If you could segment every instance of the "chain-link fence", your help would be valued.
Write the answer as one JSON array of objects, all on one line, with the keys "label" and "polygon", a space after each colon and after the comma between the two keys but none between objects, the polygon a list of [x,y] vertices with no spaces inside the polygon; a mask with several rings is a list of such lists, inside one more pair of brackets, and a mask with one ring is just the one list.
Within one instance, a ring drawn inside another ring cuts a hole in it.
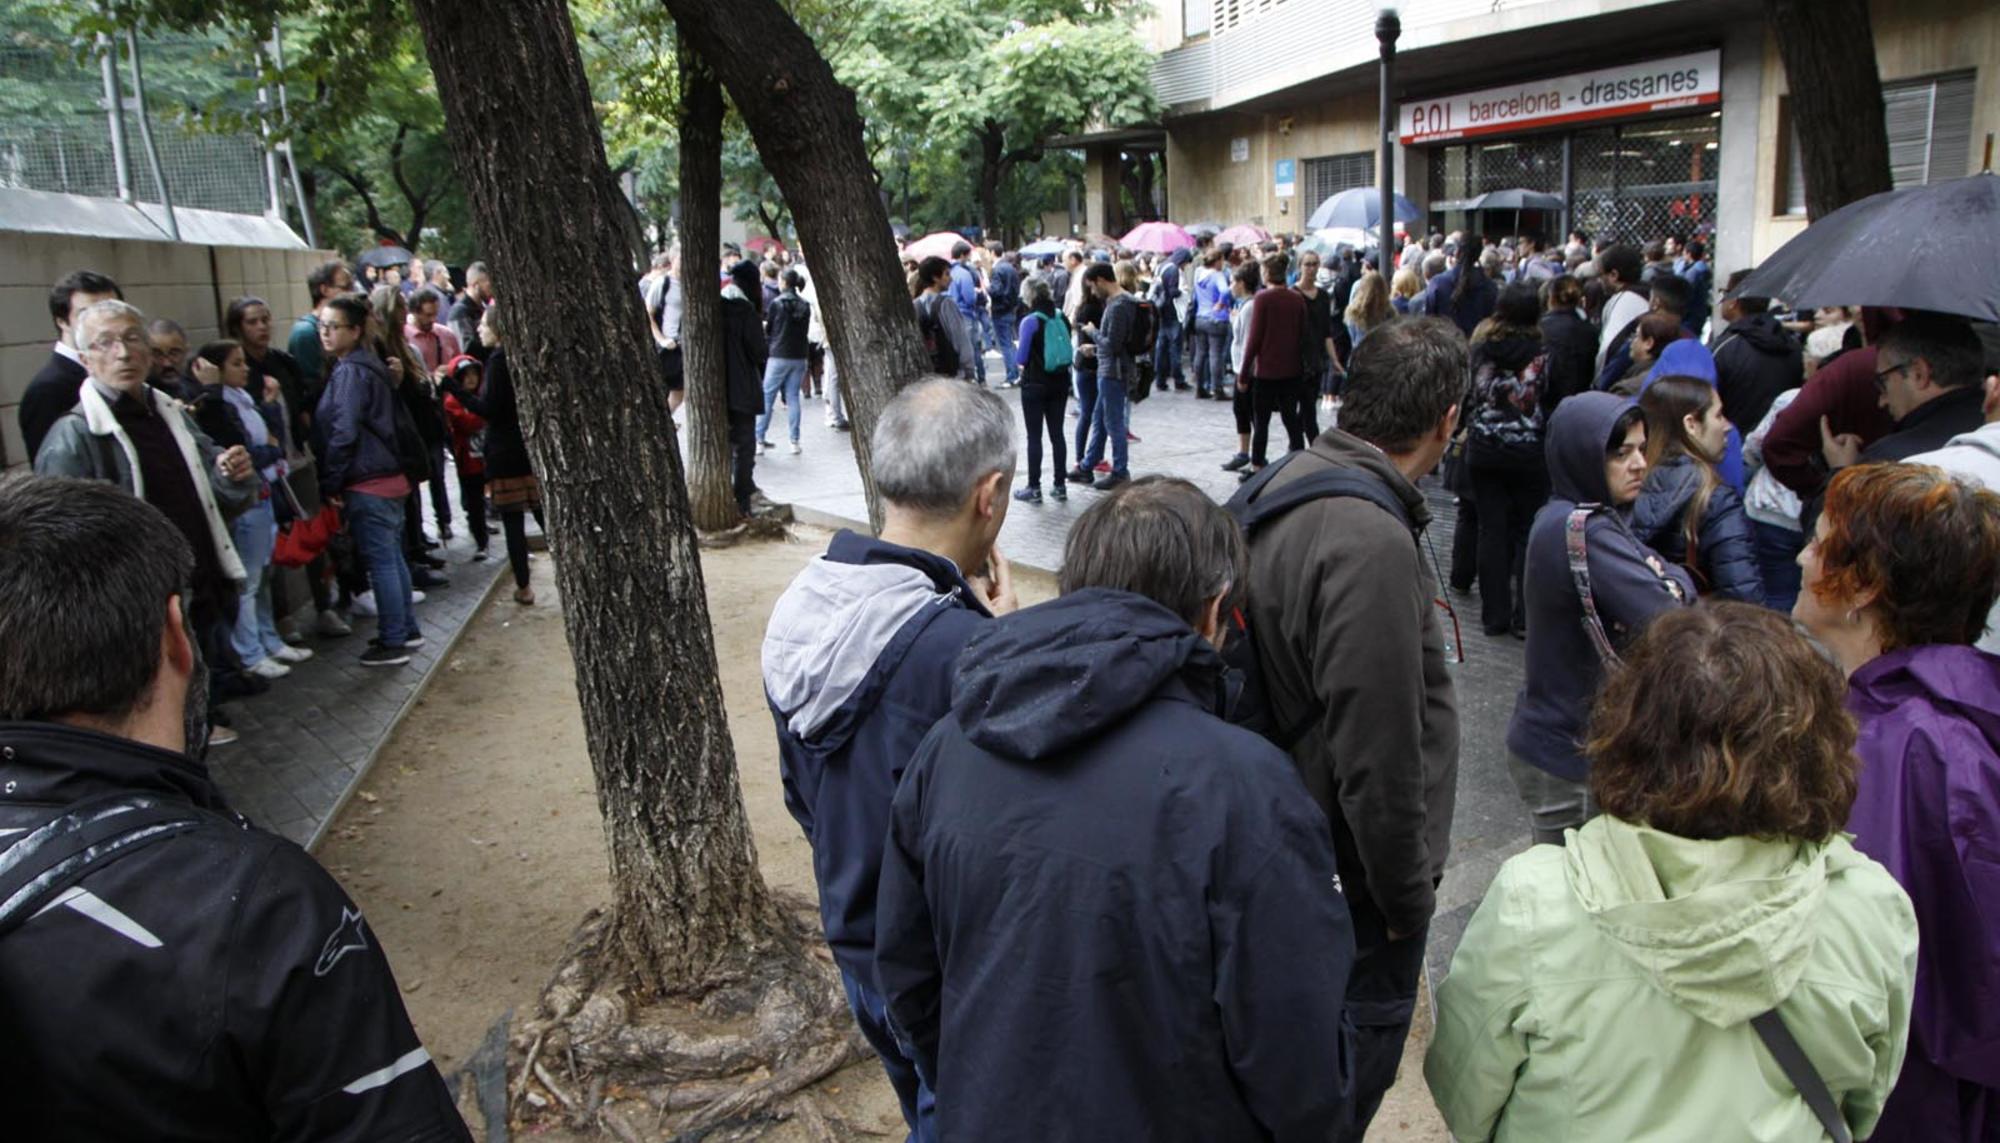
[{"label": "chain-link fence", "polygon": [[[175,206],[254,214],[264,213],[270,205],[262,139],[257,131],[219,132],[197,126],[201,114],[216,111],[254,113],[256,100],[239,86],[242,78],[254,74],[254,59],[239,58],[242,50],[219,38],[143,37],[138,41],[148,122],[167,187]],[[101,57],[77,54],[45,41],[0,44],[0,186],[100,197],[119,197],[120,191]],[[117,78],[123,105],[121,114],[132,194],[141,202],[163,201],[141,131],[129,55],[119,43]]]}]

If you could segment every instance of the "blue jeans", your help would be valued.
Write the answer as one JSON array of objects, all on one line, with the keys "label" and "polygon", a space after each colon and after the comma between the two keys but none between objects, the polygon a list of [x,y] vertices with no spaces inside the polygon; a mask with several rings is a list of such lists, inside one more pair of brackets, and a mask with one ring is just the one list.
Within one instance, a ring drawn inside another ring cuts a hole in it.
[{"label": "blue jeans", "polygon": [[349,491],[344,498],[344,515],[362,561],[367,568],[378,613],[378,637],[384,646],[400,647],[418,632],[414,619],[410,573],[403,552],[403,501]]},{"label": "blue jeans", "polygon": [[765,439],[778,394],[782,391],[787,407],[790,441],[795,444],[799,442],[801,417],[800,394],[801,385],[807,373],[808,363],[806,359],[769,358],[763,381],[764,411],[755,422],[756,438],[761,441]]},{"label": "blue jeans", "polygon": [[1162,310],[1153,353],[1154,375],[1158,387],[1164,389],[1172,382],[1183,382],[1181,355],[1181,326],[1174,316],[1172,306],[1165,306]]},{"label": "blue jeans", "polygon": [[1093,423],[1093,417],[1098,398],[1097,378],[1095,372],[1084,368],[1082,359],[1078,359],[1073,375],[1074,387],[1078,404],[1078,417],[1075,432],[1075,445],[1073,453],[1081,464]]},{"label": "blue jeans", "polygon": [[1129,476],[1127,429],[1129,414],[1128,400],[1124,385],[1114,372],[1104,377],[1098,386],[1097,399],[1091,422],[1088,446],[1081,464],[1086,471],[1092,470],[1104,456],[1108,438],[1110,451],[1112,475]]},{"label": "blue jeans", "polygon": [[990,311],[982,309],[970,315],[961,312],[974,355],[973,379],[983,386],[986,377],[985,352],[994,342]]},{"label": "blue jeans", "polygon": [[245,666],[252,666],[286,646],[276,628],[268,572],[275,542],[275,523],[271,500],[262,500],[234,520],[231,526],[232,540],[246,574],[231,635],[232,647]]},{"label": "blue jeans", "polygon": [[1796,561],[1805,544],[1805,538],[1801,532],[1750,519],[1754,553],[1764,587],[1764,602],[1767,607],[1789,614],[1797,600],[1802,584],[1802,571]]},{"label": "blue jeans", "polygon": [[849,1005],[864,1037],[876,1051],[901,1104],[906,1123],[911,1130],[907,1143],[936,1143],[935,1095],[919,1075],[915,1064],[890,1025],[884,999],[872,988],[857,981],[844,966],[840,971]]},{"label": "blue jeans", "polygon": [[1016,314],[1010,308],[1008,313],[994,313],[990,319],[996,347],[1002,356],[1005,373],[1005,379],[1008,384],[1016,384],[1019,380],[1020,368],[1015,361],[1018,321]]},{"label": "blue jeans", "polygon": [[1196,381],[1197,388],[1212,395],[1219,393],[1225,383],[1225,376],[1229,366],[1230,328],[1227,321],[1203,318],[1195,321],[1195,342],[1194,349]]}]

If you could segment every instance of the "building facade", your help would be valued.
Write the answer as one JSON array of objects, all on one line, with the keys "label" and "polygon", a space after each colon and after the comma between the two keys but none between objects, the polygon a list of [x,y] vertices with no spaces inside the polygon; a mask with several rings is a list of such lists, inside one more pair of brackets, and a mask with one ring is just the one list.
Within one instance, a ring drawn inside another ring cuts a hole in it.
[{"label": "building facade", "polygon": [[[1805,226],[1804,196],[1781,58],[1761,0],[1405,0],[1396,69],[1395,187],[1421,209],[1424,229],[1538,234],[1555,240],[1572,228],[1622,239],[1706,236],[1722,274],[1760,260]],[[1114,169],[1119,146],[1158,145],[1166,155],[1166,214],[1177,221],[1250,222],[1277,230],[1303,230],[1315,206],[1340,189],[1376,185],[1379,119],[1376,4],[1370,0],[1165,0],[1147,34],[1159,55],[1153,78],[1164,112],[1156,136],[1141,138],[1130,131],[1076,139],[1100,173]],[[1973,173],[1988,162],[1989,137],[2000,132],[2000,5],[1988,0],[1872,0],[1872,25],[1898,187]],[[1480,212],[1481,195],[1514,189],[1538,192],[1543,210]]]}]

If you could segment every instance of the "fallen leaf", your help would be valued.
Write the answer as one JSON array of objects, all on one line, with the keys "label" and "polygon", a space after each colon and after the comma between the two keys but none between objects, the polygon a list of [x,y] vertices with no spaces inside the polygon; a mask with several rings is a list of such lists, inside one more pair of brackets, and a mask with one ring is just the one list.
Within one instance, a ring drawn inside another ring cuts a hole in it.
[{"label": "fallen leaf", "polygon": [[379,801],[378,795],[366,790],[357,791],[357,796],[364,801],[372,804]]}]

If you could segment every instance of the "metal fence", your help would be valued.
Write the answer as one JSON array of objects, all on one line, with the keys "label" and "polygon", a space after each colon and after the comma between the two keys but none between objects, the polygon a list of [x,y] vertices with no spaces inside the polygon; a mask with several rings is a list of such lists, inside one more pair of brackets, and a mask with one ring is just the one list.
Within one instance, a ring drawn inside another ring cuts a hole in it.
[{"label": "metal fence", "polygon": [[[270,207],[264,145],[258,132],[219,133],[196,126],[196,112],[217,105],[239,111],[254,111],[255,99],[238,88],[240,78],[253,72],[252,61],[233,62],[231,45],[217,38],[140,38],[146,120],[174,206],[263,215]],[[35,46],[0,45],[0,186],[115,199],[120,194],[112,129],[101,60]],[[120,51],[117,71],[123,107],[120,111],[132,193],[138,201],[157,203],[164,201],[145,148],[128,54]]]}]

